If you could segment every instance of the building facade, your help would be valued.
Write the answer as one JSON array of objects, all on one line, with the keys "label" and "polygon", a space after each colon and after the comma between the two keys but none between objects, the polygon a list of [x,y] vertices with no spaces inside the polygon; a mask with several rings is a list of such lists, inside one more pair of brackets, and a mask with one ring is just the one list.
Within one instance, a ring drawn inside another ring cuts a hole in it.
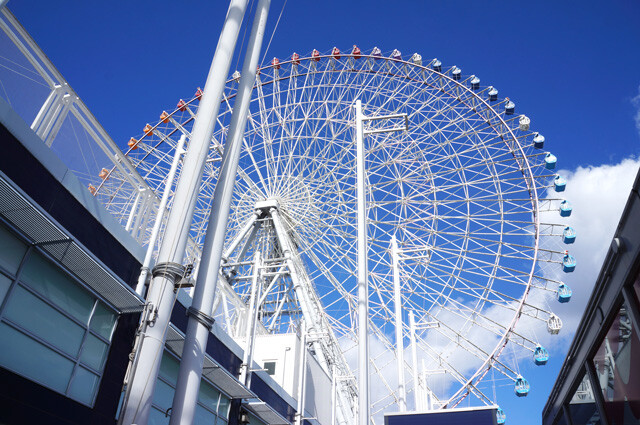
[{"label": "building facade", "polygon": [[640,298],[640,202],[638,190],[640,186],[640,174],[638,174],[590,299],[564,363],[543,412],[543,425],[621,425],[640,423],[640,341],[638,329]]}]

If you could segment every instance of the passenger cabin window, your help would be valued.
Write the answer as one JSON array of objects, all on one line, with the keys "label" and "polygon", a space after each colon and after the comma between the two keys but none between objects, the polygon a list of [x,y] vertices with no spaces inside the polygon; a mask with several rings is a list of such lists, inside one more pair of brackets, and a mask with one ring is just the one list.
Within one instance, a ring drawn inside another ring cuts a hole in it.
[{"label": "passenger cabin window", "polygon": [[91,407],[96,397],[117,319],[116,312],[89,292],[76,280],[35,248],[28,245],[4,226],[0,224],[0,347],[0,366]]}]

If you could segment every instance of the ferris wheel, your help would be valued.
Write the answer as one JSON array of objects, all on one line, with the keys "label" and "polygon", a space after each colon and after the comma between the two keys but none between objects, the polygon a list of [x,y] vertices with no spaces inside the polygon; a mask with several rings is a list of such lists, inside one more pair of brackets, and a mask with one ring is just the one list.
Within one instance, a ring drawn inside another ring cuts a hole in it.
[{"label": "ferris wheel", "polygon": [[[259,69],[252,97],[227,232],[216,314],[230,335],[240,336],[252,290],[250,277],[256,267],[264,269],[259,310],[263,333],[292,332],[303,319],[316,333],[314,351],[323,367],[334,367],[341,376],[339,401],[344,417],[354,412],[358,391],[354,376],[357,337],[356,248],[356,160],[354,103],[360,99],[364,114],[376,118],[406,113],[407,131],[370,133],[365,140],[365,151],[369,286],[370,372],[377,385],[371,389],[371,415],[392,410],[401,397],[395,363],[404,357],[409,408],[453,408],[468,396],[475,404],[494,404],[481,383],[491,369],[512,381],[517,396],[526,396],[530,386],[515,364],[503,360],[506,346],[530,351],[533,363],[543,366],[550,356],[536,336],[535,329],[557,334],[563,323],[551,310],[549,299],[567,303],[572,291],[554,276],[575,269],[575,260],[562,244],[575,241],[575,230],[557,223],[572,212],[570,204],[561,196],[567,182],[555,172],[556,157],[545,150],[544,137],[530,129],[530,119],[516,112],[515,102],[498,96],[498,90],[455,66],[446,67],[436,59],[424,61],[418,53],[405,57],[397,50],[385,55],[377,48],[366,54],[355,46],[347,54],[337,49],[278,59]],[[150,188],[146,193],[113,169],[104,169],[89,188],[143,244],[148,240],[157,195],[164,190],[180,136],[186,135],[187,147],[201,92],[199,88],[191,99],[180,100],[173,111],[164,111],[157,122],[146,125],[140,136],[131,139],[126,155]],[[239,75],[237,71],[227,82],[194,215],[189,256],[196,265],[208,220],[208,213],[224,148]],[[396,126],[392,118],[367,124],[370,131],[381,123]],[[394,271],[399,279],[399,292],[394,290]],[[396,311],[398,295],[402,308],[399,316]],[[402,338],[392,336],[399,326]]]}]

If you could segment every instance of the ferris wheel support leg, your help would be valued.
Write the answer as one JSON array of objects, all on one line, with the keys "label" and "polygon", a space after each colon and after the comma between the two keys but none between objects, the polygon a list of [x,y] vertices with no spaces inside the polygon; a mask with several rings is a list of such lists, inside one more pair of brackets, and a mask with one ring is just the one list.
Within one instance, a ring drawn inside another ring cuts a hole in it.
[{"label": "ferris wheel support leg", "polygon": [[[210,327],[202,318],[211,316],[218,277],[230,207],[237,171],[245,126],[247,121],[248,109],[257,69],[270,4],[270,0],[260,0],[257,5],[236,98],[229,127],[229,133],[222,160],[219,179],[214,191],[209,221],[203,247],[200,271],[197,278],[187,329],[176,389],[174,396],[170,425],[189,424],[193,422],[202,372],[204,358]],[[209,117],[214,122],[218,111]],[[228,70],[219,76],[223,79],[227,74]]]},{"label": "ferris wheel support leg", "polygon": [[406,412],[406,396],[404,370],[404,347],[402,331],[403,322],[402,321],[402,311],[400,287],[399,264],[399,256],[397,240],[394,234],[391,241],[393,272],[394,294],[395,326],[395,333],[397,357],[398,391],[398,403],[400,412]]},{"label": "ferris wheel support leg", "polygon": [[183,134],[180,138],[177,145],[173,161],[168,175],[166,179],[165,186],[152,231],[138,281],[136,288],[137,293],[144,297],[144,288],[147,278],[153,254],[162,222],[166,211],[166,207],[171,189],[173,185],[176,172],[180,158],[184,152],[183,147],[187,136]]},{"label": "ferris wheel support leg", "polygon": [[[174,204],[168,218],[165,234],[159,253],[147,299],[147,309],[153,311],[149,317],[145,316],[141,324],[140,344],[137,349],[131,375],[127,382],[122,412],[119,421],[120,425],[147,424],[158,373],[164,349],[166,334],[175,298],[174,291],[176,282],[182,277],[184,267],[181,264],[184,258],[197,196],[210,143],[220,106],[220,101],[241,25],[247,5],[248,0],[231,0],[229,8],[207,79],[194,124],[190,146],[184,160],[184,167],[175,191]],[[172,419],[177,415],[174,408]],[[185,345],[185,353],[189,350]]]},{"label": "ferris wheel support leg", "polygon": [[369,391],[369,355],[368,332],[368,288],[367,277],[368,273],[367,262],[367,238],[365,192],[365,158],[363,134],[363,118],[361,100],[356,100],[356,125],[357,199],[357,251],[358,255],[357,262],[358,324],[358,369],[359,373],[358,386],[359,393],[358,398],[359,405],[358,416],[358,425],[368,425],[370,414]]}]

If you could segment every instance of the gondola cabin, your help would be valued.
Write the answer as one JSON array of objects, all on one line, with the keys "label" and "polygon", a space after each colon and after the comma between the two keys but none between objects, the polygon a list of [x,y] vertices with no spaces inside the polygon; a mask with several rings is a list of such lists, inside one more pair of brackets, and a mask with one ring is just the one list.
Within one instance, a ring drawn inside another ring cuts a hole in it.
[{"label": "gondola cabin", "polygon": [[524,397],[528,395],[530,388],[530,386],[527,380],[521,376],[518,376],[515,383],[515,389],[514,387],[515,394],[519,397]]},{"label": "gondola cabin", "polygon": [[547,350],[543,347],[541,345],[537,345],[534,351],[534,361],[536,365],[544,365],[548,362],[549,358],[549,354]]},{"label": "gondola cabin", "polygon": [[572,295],[572,291],[569,286],[563,283],[561,283],[558,288],[557,294],[557,298],[560,303],[568,303],[570,300]]},{"label": "gondola cabin", "polygon": [[554,180],[554,190],[557,192],[563,192],[566,188],[566,181],[563,177],[559,176],[556,176]]},{"label": "gondola cabin", "polygon": [[563,217],[568,217],[571,215],[572,211],[572,206],[569,201],[565,200],[563,200],[560,204],[560,215]]},{"label": "gondola cabin", "polygon": [[544,147],[545,138],[542,134],[538,133],[536,133],[533,139],[534,148],[541,149]]},{"label": "gondola cabin", "polygon": [[566,254],[562,260],[563,270],[565,273],[569,273],[574,271],[576,266],[576,259],[572,256],[568,254]]},{"label": "gondola cabin", "polygon": [[566,244],[572,244],[575,242],[576,236],[576,232],[572,227],[566,226],[563,232],[563,242]]},{"label": "gondola cabin", "polygon": [[547,153],[545,157],[545,168],[551,170],[556,168],[557,158],[556,156],[550,153]]}]

